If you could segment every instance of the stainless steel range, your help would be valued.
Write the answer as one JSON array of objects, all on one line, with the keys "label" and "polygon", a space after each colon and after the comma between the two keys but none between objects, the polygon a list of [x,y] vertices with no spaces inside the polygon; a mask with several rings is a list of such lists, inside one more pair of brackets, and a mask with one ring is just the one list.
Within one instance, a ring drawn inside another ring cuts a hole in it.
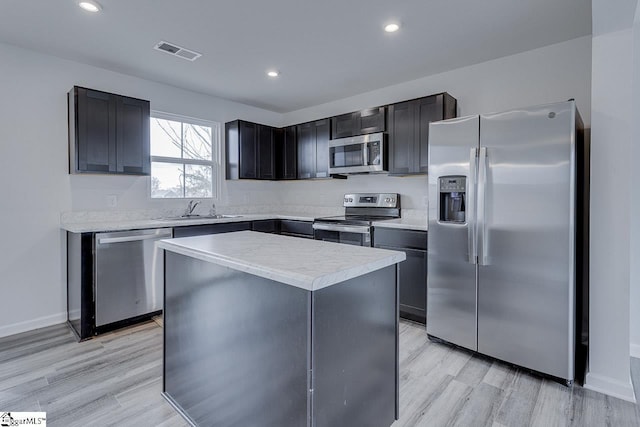
[{"label": "stainless steel range", "polygon": [[396,193],[356,193],[344,195],[343,204],[345,208],[345,215],[321,218],[317,218],[313,223],[314,239],[363,246],[372,246],[372,222],[391,219],[400,218],[400,195]]}]

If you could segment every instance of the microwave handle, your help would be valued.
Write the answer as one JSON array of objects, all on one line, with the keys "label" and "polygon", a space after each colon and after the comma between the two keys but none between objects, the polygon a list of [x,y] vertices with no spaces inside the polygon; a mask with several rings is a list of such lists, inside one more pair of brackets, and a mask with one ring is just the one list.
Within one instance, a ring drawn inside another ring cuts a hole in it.
[{"label": "microwave handle", "polygon": [[363,151],[362,149],[363,155],[363,166],[368,166],[369,164],[369,144],[370,143],[367,142],[363,143]]}]

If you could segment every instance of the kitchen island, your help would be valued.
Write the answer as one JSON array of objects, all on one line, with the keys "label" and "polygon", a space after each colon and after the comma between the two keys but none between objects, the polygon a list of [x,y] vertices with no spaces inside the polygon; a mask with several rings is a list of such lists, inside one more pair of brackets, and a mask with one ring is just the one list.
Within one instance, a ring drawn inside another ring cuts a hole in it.
[{"label": "kitchen island", "polygon": [[165,251],[164,363],[164,396],[193,425],[237,426],[356,426],[389,427],[398,416],[398,298],[396,264],[405,259],[405,253],[246,231],[164,240],[156,244]]}]

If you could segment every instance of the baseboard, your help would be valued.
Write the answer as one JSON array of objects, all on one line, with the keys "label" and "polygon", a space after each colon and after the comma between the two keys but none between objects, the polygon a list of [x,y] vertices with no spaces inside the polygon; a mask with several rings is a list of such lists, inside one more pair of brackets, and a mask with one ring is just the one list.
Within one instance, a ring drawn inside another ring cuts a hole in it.
[{"label": "baseboard", "polygon": [[630,376],[627,382],[623,382],[607,377],[588,372],[585,379],[584,388],[605,394],[631,402],[636,403],[636,399]]},{"label": "baseboard", "polygon": [[4,337],[41,328],[66,322],[67,318],[67,313],[64,312],[35,319],[12,324],[0,327],[0,337]]},{"label": "baseboard", "polygon": [[631,351],[630,352],[631,357],[638,358],[640,359],[640,344],[637,344],[631,343],[630,348]]}]

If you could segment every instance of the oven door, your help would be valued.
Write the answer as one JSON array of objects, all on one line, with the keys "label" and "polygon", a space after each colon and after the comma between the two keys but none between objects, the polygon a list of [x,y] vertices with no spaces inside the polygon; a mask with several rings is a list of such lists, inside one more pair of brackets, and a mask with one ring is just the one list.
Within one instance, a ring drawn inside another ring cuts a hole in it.
[{"label": "oven door", "polygon": [[314,235],[314,239],[338,243],[349,244],[359,246],[371,247],[371,227],[366,226],[343,225],[331,223],[313,223]]}]

